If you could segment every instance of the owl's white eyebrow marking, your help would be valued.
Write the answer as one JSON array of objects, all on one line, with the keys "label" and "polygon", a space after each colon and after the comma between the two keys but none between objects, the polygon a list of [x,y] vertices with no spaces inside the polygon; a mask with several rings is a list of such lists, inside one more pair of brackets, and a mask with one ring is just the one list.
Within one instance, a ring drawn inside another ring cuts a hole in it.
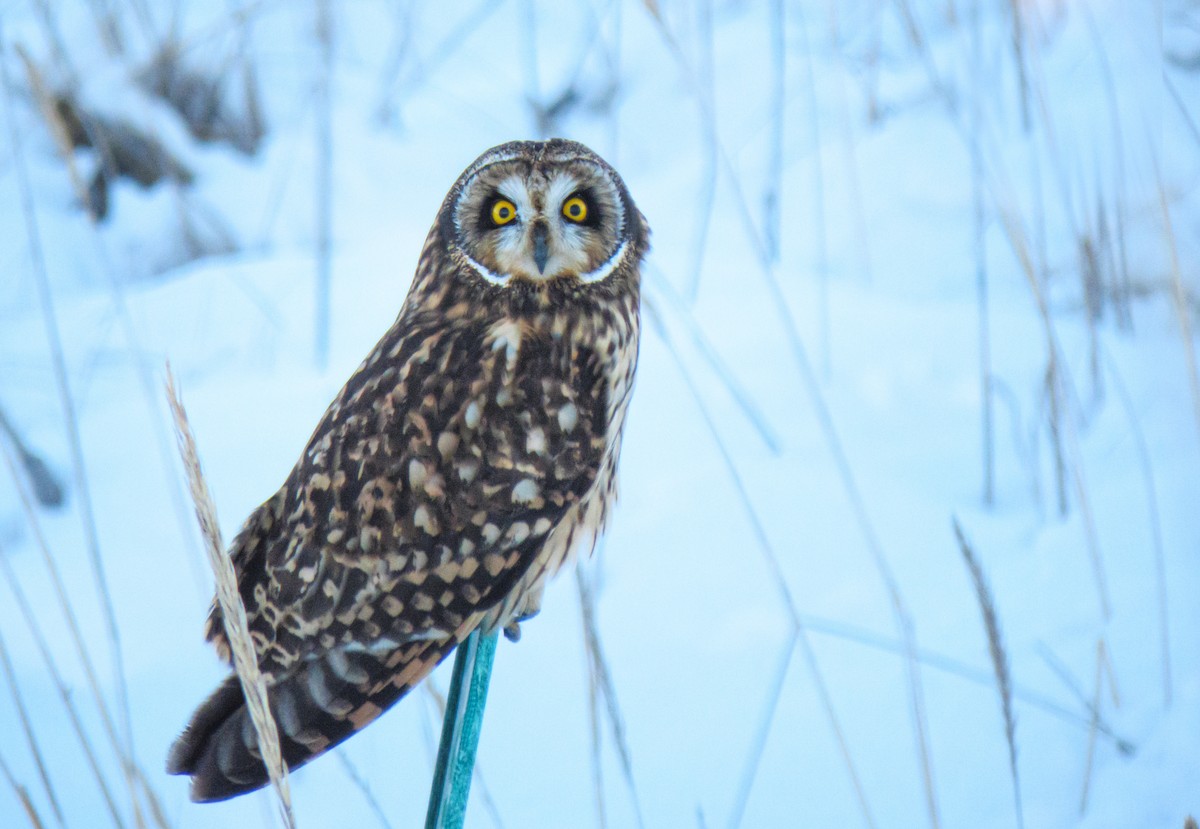
[{"label": "owl's white eyebrow marking", "polygon": [[534,211],[525,182],[520,176],[510,175],[502,180],[497,184],[496,189],[502,196],[514,202],[517,207],[518,217],[528,218]]},{"label": "owl's white eyebrow marking", "polygon": [[579,279],[585,283],[593,283],[601,281],[607,278],[621,264],[628,250],[628,242],[623,242],[613,255],[605,262],[601,266],[590,272],[579,274]]},{"label": "owl's white eyebrow marking", "polygon": [[559,207],[566,199],[570,195],[579,188],[580,182],[575,176],[565,173],[558,173],[552,177],[547,188],[547,211],[551,213],[557,213]]}]

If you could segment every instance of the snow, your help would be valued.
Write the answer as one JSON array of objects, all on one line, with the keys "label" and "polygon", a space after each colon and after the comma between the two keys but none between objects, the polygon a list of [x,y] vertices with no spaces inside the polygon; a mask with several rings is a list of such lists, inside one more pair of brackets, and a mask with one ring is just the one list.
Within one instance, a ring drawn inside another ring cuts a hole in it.
[{"label": "snow", "polygon": [[[646,272],[647,324],[621,464],[621,501],[599,553],[585,568],[596,586],[598,625],[632,756],[633,799],[604,713],[593,736],[581,615],[572,573],[550,586],[542,613],[498,651],[478,763],[502,826],[598,825],[593,740],[597,740],[606,825],[863,826],[930,826],[900,627],[870,539],[877,543],[916,637],[934,795],[941,827],[1008,827],[1017,824],[1004,727],[978,604],[951,528],[957,518],[988,576],[1012,669],[1023,825],[1178,829],[1200,810],[1200,524],[1196,510],[1200,423],[1188,375],[1196,337],[1182,334],[1163,207],[1167,206],[1193,333],[1200,259],[1200,73],[1162,57],[1200,53],[1195,6],[1072,0],[1025,1],[1032,126],[1023,130],[1007,3],[981,5],[976,41],[969,3],[911,2],[925,54],[913,47],[897,4],[789,0],[785,6],[781,257],[766,271],[758,256],[771,174],[771,4],[564,3],[414,4],[367,1],[334,7],[332,329],[328,368],[314,366],[317,48],[313,4],[249,3],[244,31],[225,5],[184,4],[177,23],[189,62],[199,69],[236,65],[243,36],[260,81],[268,133],[256,156],[191,139],[173,111],[132,84],[154,43],[130,7],[121,11],[129,54],[113,57],[98,41],[91,4],[59,3],[54,10],[73,67],[56,66],[32,3],[0,6],[8,89],[0,162],[0,405],[28,443],[69,481],[71,464],[19,182],[27,174],[86,460],[99,542],[122,640],[136,758],[174,828],[276,823],[268,794],[208,806],[188,803],[185,780],[161,772],[167,745],[225,671],[200,636],[212,587],[187,503],[160,384],[166,360],[175,370],[226,536],[282,482],[329,400],[400,309],[423,239],[450,183],[485,148],[537,132],[529,101],[550,102],[573,82],[581,98],[554,130],[589,144],[618,168],[655,233]],[[118,692],[74,485],[65,510],[37,510],[35,533],[9,473],[0,471],[0,552],[30,600],[126,822],[131,803],[41,558],[39,532],[56,561],[110,705]],[[153,132],[197,173],[193,187],[115,185],[108,221],[90,225],[27,89],[18,43],[59,83],[76,73],[82,101]],[[0,590],[0,634],[68,827],[113,822],[7,582]],[[417,692],[344,746],[391,827],[421,824],[439,721],[430,696]],[[291,777],[299,826],[383,825],[342,761],[331,753]],[[984,505],[972,141],[982,152],[995,428],[995,503]],[[1092,327],[1079,273],[1084,234],[1110,263],[1128,262],[1132,325],[1122,326],[1111,303]],[[49,825],[56,824],[7,683],[0,695],[0,757]],[[1048,333],[1038,305],[1044,301],[1061,378],[1067,510],[1060,514],[1047,398]],[[180,215],[211,237],[227,235],[236,250],[189,260]],[[1165,701],[1155,520],[1166,574],[1171,700]],[[764,436],[713,367],[713,352],[767,426]],[[26,825],[13,788],[1,784],[0,826]],[[467,826],[498,826],[477,780]],[[1133,751],[1088,730],[1093,696],[1103,720]],[[808,386],[787,325],[794,325],[818,383]],[[826,688],[863,802],[821,698]],[[713,92],[707,105],[704,37],[710,24]],[[1038,275],[1039,300],[1015,250],[1023,244]],[[842,452],[869,524],[865,530],[838,455]],[[150,29],[166,33],[174,12],[154,7]],[[715,157],[706,138],[710,111],[721,143]]]}]

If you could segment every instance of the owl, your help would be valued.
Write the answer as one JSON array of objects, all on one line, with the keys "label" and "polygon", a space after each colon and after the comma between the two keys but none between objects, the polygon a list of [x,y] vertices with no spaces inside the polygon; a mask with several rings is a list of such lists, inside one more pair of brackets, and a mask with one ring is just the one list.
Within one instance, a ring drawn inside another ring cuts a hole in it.
[{"label": "owl", "polygon": [[[287,765],[294,770],[364,728],[421,681],[474,630],[519,636],[519,623],[537,613],[546,581],[580,550],[589,550],[605,526],[616,497],[616,470],[638,354],[640,266],[648,248],[649,227],[614,169],[584,145],[555,138],[544,142],[511,142],[489,150],[468,167],[449,191],[423,247],[414,279],[398,317],[329,406],[282,488],[250,515],[229,549]],[[231,674],[201,706],[169,751],[168,772],[190,775],[193,801],[220,801],[260,787],[268,780],[238,678]],[[231,656],[220,609],[214,602],[205,633],[225,661]]]}]

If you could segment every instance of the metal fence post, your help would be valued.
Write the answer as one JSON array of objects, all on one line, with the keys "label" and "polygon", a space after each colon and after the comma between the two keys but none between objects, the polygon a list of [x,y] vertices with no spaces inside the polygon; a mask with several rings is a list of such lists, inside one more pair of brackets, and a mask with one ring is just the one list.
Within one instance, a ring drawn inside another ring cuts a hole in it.
[{"label": "metal fence post", "polygon": [[464,822],[468,798],[497,640],[497,634],[482,636],[477,629],[458,647],[449,691],[425,825],[426,829],[461,829]]}]

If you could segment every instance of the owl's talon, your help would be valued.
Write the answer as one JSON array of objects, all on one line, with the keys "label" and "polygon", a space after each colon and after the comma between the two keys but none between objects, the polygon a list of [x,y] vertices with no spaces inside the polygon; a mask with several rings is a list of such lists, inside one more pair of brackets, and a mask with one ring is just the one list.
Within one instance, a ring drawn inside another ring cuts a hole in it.
[{"label": "owl's talon", "polygon": [[540,608],[529,610],[507,624],[503,629],[505,637],[511,642],[518,642],[521,637],[520,623],[530,620],[540,612]]}]

